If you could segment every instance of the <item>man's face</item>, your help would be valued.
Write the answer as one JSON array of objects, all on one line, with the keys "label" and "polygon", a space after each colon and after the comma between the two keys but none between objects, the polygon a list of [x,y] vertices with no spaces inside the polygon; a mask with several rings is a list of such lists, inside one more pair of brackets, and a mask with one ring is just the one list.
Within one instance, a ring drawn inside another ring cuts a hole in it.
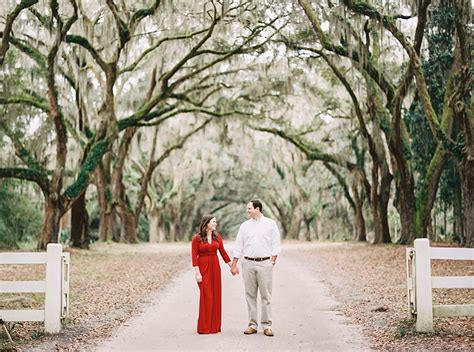
[{"label": "man's face", "polygon": [[247,213],[249,217],[249,218],[256,219],[259,213],[259,210],[255,208],[254,207],[252,202],[249,202],[247,205]]}]

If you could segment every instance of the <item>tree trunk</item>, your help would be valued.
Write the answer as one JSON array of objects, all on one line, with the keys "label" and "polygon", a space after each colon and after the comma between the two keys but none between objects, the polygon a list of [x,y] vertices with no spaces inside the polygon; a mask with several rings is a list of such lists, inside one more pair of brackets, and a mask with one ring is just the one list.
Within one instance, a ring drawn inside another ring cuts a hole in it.
[{"label": "tree trunk", "polygon": [[301,226],[301,219],[297,218],[299,219],[292,219],[290,224],[289,229],[288,238],[298,240],[299,238],[299,234]]},{"label": "tree trunk", "polygon": [[45,214],[39,241],[38,242],[38,249],[42,250],[46,249],[48,243],[57,243],[58,241],[59,224],[61,216],[61,208],[58,200],[57,200],[51,195],[47,195],[45,198]]},{"label": "tree trunk", "polygon": [[179,221],[178,215],[174,205],[170,205],[171,227],[170,225],[169,234],[170,239],[169,237],[170,242],[174,242],[177,241],[176,223]]},{"label": "tree trunk", "polygon": [[123,170],[125,162],[131,142],[137,130],[137,127],[130,127],[126,129],[120,144],[118,156],[116,164],[114,168],[111,180],[111,186],[114,204],[114,208],[121,220],[121,229],[120,242],[136,243],[137,239],[136,224],[139,220],[135,221],[135,216],[128,203],[127,197],[125,193],[125,188],[123,182]]},{"label": "tree trunk", "polygon": [[389,171],[387,163],[383,162],[380,170],[382,175],[381,184],[380,190],[378,198],[379,204],[378,208],[380,212],[381,227],[382,235],[382,243],[391,243],[390,230],[388,220],[388,205],[390,198],[390,191],[391,183],[393,178]]},{"label": "tree trunk", "polygon": [[121,221],[120,242],[125,243],[125,242],[130,243],[137,243],[138,241],[137,232],[134,213],[131,211],[129,211],[124,207],[117,205],[115,209],[116,209],[117,213],[119,216]]},{"label": "tree trunk", "polygon": [[415,224],[415,212],[416,206],[415,197],[413,192],[414,188],[413,180],[406,183],[401,182],[399,185],[400,205],[399,207],[401,227],[401,235],[398,244],[407,244],[411,242],[416,231]]},{"label": "tree trunk", "polygon": [[305,221],[306,228],[305,235],[305,240],[309,242],[312,241],[311,234],[311,222],[307,222]]},{"label": "tree trunk", "polygon": [[77,248],[88,249],[89,247],[88,216],[86,208],[86,197],[85,192],[72,204],[71,219],[71,246]]},{"label": "tree trunk", "polygon": [[107,170],[108,166],[108,156],[107,159],[100,163],[96,170],[95,174],[96,178],[96,186],[98,195],[99,211],[99,241],[113,241],[112,213],[112,197],[108,183],[109,176]]},{"label": "tree trunk", "polygon": [[[374,216],[374,244],[383,243],[391,243],[390,229],[388,222],[388,203],[390,199],[390,185],[392,180],[392,176],[389,172],[387,164],[383,162],[379,170],[377,165],[373,165],[371,197],[371,204]],[[382,172],[380,187],[378,191],[378,171]]]},{"label": "tree trunk", "polygon": [[353,190],[353,195],[355,206],[355,220],[354,222],[356,230],[356,236],[358,241],[364,242],[367,240],[366,235],[366,228],[365,221],[363,213],[363,206],[360,194],[358,189],[355,183],[352,188]]},{"label": "tree trunk", "polygon": [[461,238],[461,242],[467,247],[474,247],[474,160],[472,159],[470,160],[466,158],[459,163],[459,168],[461,179],[461,183],[463,206],[463,235]]},{"label": "tree trunk", "polygon": [[423,188],[417,198],[416,219],[416,228],[415,237],[421,237],[426,238],[428,226],[431,220],[431,214],[436,197],[440,179],[448,158],[447,153],[439,146],[438,146],[432,159],[423,185]]},{"label": "tree trunk", "polygon": [[163,243],[166,242],[166,230],[164,221],[163,214],[159,214],[158,219],[159,219],[158,226],[158,241],[159,243]]},{"label": "tree trunk", "polygon": [[148,218],[149,222],[149,242],[152,243],[158,243],[159,241],[159,235],[158,231],[159,221],[159,217],[157,212],[156,209],[150,209],[147,213]]}]

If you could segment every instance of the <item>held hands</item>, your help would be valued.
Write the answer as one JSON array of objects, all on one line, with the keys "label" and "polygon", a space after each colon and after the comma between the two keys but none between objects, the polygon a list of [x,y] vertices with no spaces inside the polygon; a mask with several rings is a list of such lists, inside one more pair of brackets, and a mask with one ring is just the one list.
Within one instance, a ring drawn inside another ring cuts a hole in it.
[{"label": "held hands", "polygon": [[197,272],[195,275],[195,278],[197,283],[201,283],[202,281],[202,276],[201,274]]},{"label": "held hands", "polygon": [[232,265],[230,271],[231,269],[231,274],[234,276],[239,274],[239,269],[237,265]]}]

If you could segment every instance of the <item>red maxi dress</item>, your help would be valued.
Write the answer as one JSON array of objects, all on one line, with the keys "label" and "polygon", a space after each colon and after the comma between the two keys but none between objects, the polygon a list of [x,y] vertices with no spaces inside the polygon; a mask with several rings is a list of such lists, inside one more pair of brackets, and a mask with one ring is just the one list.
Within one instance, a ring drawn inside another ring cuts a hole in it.
[{"label": "red maxi dress", "polygon": [[221,283],[221,271],[217,254],[218,249],[224,261],[227,263],[231,260],[225,250],[221,235],[217,233],[218,240],[212,240],[212,243],[202,241],[199,235],[193,236],[192,243],[192,266],[199,266],[200,272],[202,276],[202,282],[198,283],[200,294],[199,315],[197,325],[197,332],[201,334],[209,334],[221,332],[221,310],[222,302],[221,298],[222,294]]}]

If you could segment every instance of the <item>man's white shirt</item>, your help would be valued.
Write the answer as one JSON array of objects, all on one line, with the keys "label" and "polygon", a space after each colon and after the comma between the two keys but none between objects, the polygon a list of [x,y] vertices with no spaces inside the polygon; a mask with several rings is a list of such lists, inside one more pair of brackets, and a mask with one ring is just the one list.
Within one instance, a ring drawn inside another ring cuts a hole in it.
[{"label": "man's white shirt", "polygon": [[275,221],[262,215],[259,220],[250,219],[241,224],[236,238],[236,242],[233,257],[238,258],[243,256],[255,258],[260,257],[278,256],[281,250],[280,232]]}]

